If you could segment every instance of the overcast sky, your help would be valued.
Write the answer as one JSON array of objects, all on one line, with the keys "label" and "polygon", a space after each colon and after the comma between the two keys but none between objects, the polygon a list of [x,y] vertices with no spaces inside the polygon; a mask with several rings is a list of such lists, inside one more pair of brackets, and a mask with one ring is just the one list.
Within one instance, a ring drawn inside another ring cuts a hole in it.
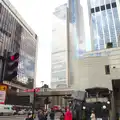
[{"label": "overcast sky", "polygon": [[44,81],[44,83],[50,84],[51,76],[51,50],[52,32],[52,13],[54,9],[54,8],[68,0],[10,0],[10,1],[17,10],[26,21],[33,29],[38,35],[39,37],[39,41],[38,45],[39,47],[38,52],[38,56],[37,73],[36,77],[37,81],[36,80],[36,85],[39,86],[41,85],[41,81]]}]

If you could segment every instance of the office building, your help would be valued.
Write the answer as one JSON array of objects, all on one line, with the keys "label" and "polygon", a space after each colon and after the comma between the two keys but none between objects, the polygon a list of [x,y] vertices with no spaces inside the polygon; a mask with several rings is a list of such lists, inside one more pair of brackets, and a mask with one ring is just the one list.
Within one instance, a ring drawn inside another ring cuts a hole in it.
[{"label": "office building", "polygon": [[56,22],[53,23],[53,29],[52,34],[53,32],[52,51],[52,71],[51,86],[52,88],[61,87],[61,88],[66,87],[70,87],[73,83],[74,79],[75,71],[79,70],[78,69],[76,65],[76,60],[86,52],[85,39],[84,25],[83,18],[83,10],[79,0],[78,1],[74,0],[69,0],[67,4],[66,3],[56,8],[54,13],[54,19],[56,19]]},{"label": "office building", "polygon": [[35,62],[36,50],[37,36],[34,32],[27,24],[22,18],[19,14],[10,3],[8,0],[1,0],[0,3],[0,40],[0,55],[2,56],[5,49],[9,52],[18,52],[20,55],[18,69],[18,74],[17,78],[13,84],[12,84],[5,82],[5,84],[12,85],[12,87],[16,87],[21,88],[23,87],[21,86],[28,87],[27,85],[29,85],[29,81],[30,81],[34,82],[35,72]]},{"label": "office building", "polygon": [[65,20],[66,20],[67,16],[67,8],[68,4],[66,3],[64,4],[59,6],[55,8],[55,12],[54,10],[53,15],[54,15],[60,19]]},{"label": "office building", "polygon": [[113,44],[113,48],[120,47],[120,26],[119,11],[119,1],[117,0],[88,0],[88,6],[90,17],[90,26],[92,29],[91,36],[92,46],[92,50],[98,50],[105,49],[108,42]]}]

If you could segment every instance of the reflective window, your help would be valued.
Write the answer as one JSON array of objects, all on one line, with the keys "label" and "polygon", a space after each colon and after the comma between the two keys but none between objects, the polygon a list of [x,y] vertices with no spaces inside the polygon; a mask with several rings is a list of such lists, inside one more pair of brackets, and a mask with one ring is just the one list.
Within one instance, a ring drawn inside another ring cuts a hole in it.
[{"label": "reflective window", "polygon": [[65,62],[61,62],[61,63],[52,64],[52,72],[55,72],[59,71],[64,70],[66,69],[66,65]]},{"label": "reflective window", "polygon": [[19,52],[20,54],[19,64],[18,69],[18,76],[17,80],[23,83],[27,84],[29,78],[34,79],[35,61],[36,42],[36,40],[21,26],[18,22],[9,12],[5,7],[0,5],[0,38],[0,46],[1,56],[3,53],[4,49],[7,49],[7,51],[12,52]]},{"label": "reflective window", "polygon": [[98,32],[98,37],[97,38],[99,42],[100,49],[104,49],[104,38],[102,25],[101,12],[98,12],[96,15],[97,26]]},{"label": "reflective window", "polygon": [[113,8],[112,11],[113,9],[113,14],[115,22],[115,26],[117,34],[118,41],[118,45],[120,42],[120,38],[119,40],[120,34],[120,23],[118,15],[118,11],[117,8]]},{"label": "reflective window", "polygon": [[98,34],[96,26],[97,23],[96,22],[95,13],[93,13],[92,16],[92,24],[94,37],[93,41],[94,43],[94,50],[98,50]]},{"label": "reflective window", "polygon": [[62,80],[66,79],[66,71],[59,71],[61,72],[52,73],[52,79],[56,81]]},{"label": "reflective window", "polygon": [[112,12],[110,8],[109,10],[107,10],[108,17],[108,21],[110,32],[111,42],[113,43],[113,47],[116,47],[116,39],[115,30],[114,26]]}]

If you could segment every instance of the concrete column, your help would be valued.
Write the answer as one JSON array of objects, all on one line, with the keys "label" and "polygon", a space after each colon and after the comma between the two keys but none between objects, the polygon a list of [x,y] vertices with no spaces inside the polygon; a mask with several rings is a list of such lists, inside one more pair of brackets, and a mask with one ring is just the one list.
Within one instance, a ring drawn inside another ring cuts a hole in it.
[{"label": "concrete column", "polygon": [[115,104],[115,100],[113,92],[112,91],[111,100],[111,107],[110,116],[110,120],[116,120],[116,111]]}]

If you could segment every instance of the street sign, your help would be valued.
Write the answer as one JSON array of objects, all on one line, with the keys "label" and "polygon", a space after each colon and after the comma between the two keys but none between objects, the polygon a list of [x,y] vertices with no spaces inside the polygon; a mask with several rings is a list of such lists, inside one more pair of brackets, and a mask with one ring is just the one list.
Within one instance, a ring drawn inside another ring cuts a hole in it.
[{"label": "street sign", "polygon": [[[27,89],[25,90],[23,91],[25,92],[34,92],[34,89]],[[35,92],[40,92],[40,88],[35,88]]]},{"label": "street sign", "polygon": [[7,91],[7,86],[5,85],[0,85],[0,91]]},{"label": "street sign", "polygon": [[4,104],[5,103],[6,95],[6,91],[0,91],[0,104]]}]

